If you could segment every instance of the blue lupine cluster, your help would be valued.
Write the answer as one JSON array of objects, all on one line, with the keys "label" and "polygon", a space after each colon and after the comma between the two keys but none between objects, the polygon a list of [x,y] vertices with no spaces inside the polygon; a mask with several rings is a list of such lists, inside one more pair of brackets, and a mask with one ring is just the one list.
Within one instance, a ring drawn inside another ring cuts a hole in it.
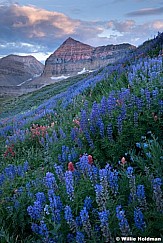
[{"label": "blue lupine cluster", "polygon": [[107,129],[107,134],[110,141],[114,140],[113,139],[113,128],[112,124],[108,124]]},{"label": "blue lupine cluster", "polygon": [[2,186],[5,181],[9,180],[13,180],[16,179],[14,178],[18,176],[20,177],[24,177],[26,172],[29,170],[29,165],[28,161],[25,161],[23,165],[19,165],[17,166],[10,164],[6,167],[4,169],[0,174],[0,186]]},{"label": "blue lupine cluster", "polygon": [[142,231],[144,231],[144,230],[146,226],[144,219],[144,216],[140,209],[141,208],[136,208],[134,211],[134,220],[136,228],[137,228]]},{"label": "blue lupine cluster", "polygon": [[83,226],[85,232],[86,232],[89,238],[91,235],[91,226],[89,218],[89,215],[87,210],[86,207],[82,207],[84,208],[80,211],[80,216]]},{"label": "blue lupine cluster", "polygon": [[133,167],[129,166],[126,171],[127,176],[129,179],[129,185],[130,191],[129,202],[131,202],[135,201],[136,197],[136,186],[135,179],[135,175],[133,175]]},{"label": "blue lupine cluster", "polygon": [[108,180],[108,172],[106,168],[102,169],[100,169],[99,172],[99,177],[101,186],[102,185],[104,192],[103,191],[104,195],[104,196],[107,200],[108,198],[108,185],[109,187]]},{"label": "blue lupine cluster", "polygon": [[80,158],[79,162],[76,163],[76,166],[79,172],[86,176],[88,175],[88,171],[90,167],[90,164],[88,162],[88,156],[89,155],[85,154],[81,157]]},{"label": "blue lupine cluster", "polygon": [[126,173],[129,178],[133,176],[133,167],[129,166],[126,171]]},{"label": "blue lupine cluster", "polygon": [[59,177],[57,178],[61,181],[59,182],[64,182],[65,181],[63,169],[63,166],[61,165],[54,164],[55,171],[57,176]]},{"label": "blue lupine cluster", "polygon": [[45,186],[46,184],[47,188],[52,189],[58,190],[56,189],[58,188],[54,174],[50,172],[47,172],[45,178],[44,176]]},{"label": "blue lupine cluster", "polygon": [[[91,86],[93,87],[104,78],[115,71],[116,71],[119,76],[124,70],[120,64],[116,64],[118,65],[106,67],[98,73],[91,74],[86,78],[76,84],[72,85],[68,90],[61,93],[47,100],[37,107],[16,116],[12,116],[5,120],[5,119],[1,121],[2,128],[0,130],[0,135],[4,136],[8,142],[8,143],[20,141],[24,141],[26,137],[29,133],[29,129],[22,129],[23,127],[36,121],[39,119],[55,113],[55,108],[57,104],[58,100],[62,99],[62,103],[65,108],[70,103],[71,103],[76,96],[86,89]],[[128,73],[128,79],[131,86],[132,86],[134,82],[140,82],[145,79],[148,71],[148,77],[150,76],[149,80],[157,77],[158,79],[161,72],[162,64],[162,60],[160,56],[156,58],[148,59],[148,61],[142,59],[136,64],[131,65],[125,68]],[[109,115],[111,119],[112,114],[112,110],[116,108],[116,97],[114,97],[114,91],[113,94],[110,94],[108,100],[106,97],[102,97],[100,104],[98,107],[97,119],[99,118],[101,122],[102,115],[110,114]],[[135,97],[135,101],[137,105],[138,111],[141,111],[142,105],[138,100],[142,100],[143,96],[145,96],[146,103],[147,107],[150,107],[152,101],[150,96],[154,97],[154,102],[158,94],[158,89],[156,88],[151,92],[146,88],[143,93],[141,98]],[[126,106],[124,102],[122,106],[122,111],[118,118],[118,132],[121,133],[122,129],[122,122],[126,116]],[[130,89],[122,89],[118,96],[123,102],[126,101],[129,103],[130,93]],[[93,144],[91,140],[91,136],[88,135],[89,130],[87,130],[86,135],[92,148]],[[65,134],[62,129],[58,131],[61,137],[61,138],[65,138]],[[55,135],[55,139],[49,137],[49,143],[52,143],[58,139]],[[103,137],[103,126],[100,125],[100,132]],[[95,132],[96,128],[90,125],[90,129],[93,129],[93,133]],[[89,122],[93,124],[95,122],[91,121]],[[43,138],[41,143],[44,143]],[[93,118],[93,115],[90,120]],[[10,136],[7,134],[10,133]]]},{"label": "blue lupine cluster", "polygon": [[77,230],[76,237],[76,243],[85,243],[85,239],[84,241],[85,237],[84,234],[82,232],[78,231]]},{"label": "blue lupine cluster", "polygon": [[69,162],[75,160],[78,156],[76,151],[75,148],[70,148],[67,146],[63,145],[62,148],[62,153],[58,155],[58,159],[60,163],[67,163],[68,160]]},{"label": "blue lupine cluster", "polygon": [[47,242],[49,234],[46,223],[42,220],[40,221],[40,225],[36,224],[37,223],[32,223],[31,228],[33,232],[43,237],[45,240]]},{"label": "blue lupine cluster", "polygon": [[68,196],[71,201],[74,199],[74,184],[73,173],[70,171],[66,171],[65,173],[65,177],[66,191]]},{"label": "blue lupine cluster", "polygon": [[35,220],[40,220],[42,216],[43,211],[44,203],[45,198],[44,193],[37,193],[36,196],[37,200],[35,201],[33,206],[29,205],[31,206],[28,206],[27,211],[30,217]]},{"label": "blue lupine cluster", "polygon": [[162,213],[163,211],[163,203],[162,192],[161,188],[162,182],[161,178],[155,178],[153,181],[153,198],[156,204],[156,207],[157,211]]},{"label": "blue lupine cluster", "polygon": [[139,204],[140,207],[146,209],[147,206],[145,192],[144,185],[138,185],[137,188],[136,194]]},{"label": "blue lupine cluster", "polygon": [[108,221],[110,220],[108,220],[110,212],[107,210],[103,210],[105,211],[98,212],[99,217],[100,221],[100,227],[103,235],[105,239],[105,242],[111,242],[111,234],[109,228],[109,223]]},{"label": "blue lupine cluster", "polygon": [[61,220],[61,216],[62,206],[63,208],[62,203],[60,197],[61,196],[56,196],[56,195],[53,189],[49,189],[51,190],[48,190],[48,197],[50,204],[50,210],[52,214],[52,221],[53,221],[57,224],[59,224]]},{"label": "blue lupine cluster", "polygon": [[96,197],[96,201],[98,206],[100,210],[104,210],[106,209],[106,205],[107,199],[105,196],[104,189],[102,185],[98,184],[96,184],[95,187]]},{"label": "blue lupine cluster", "polygon": [[88,196],[87,195],[84,201],[84,206],[88,212],[89,212],[92,207],[92,199]]},{"label": "blue lupine cluster", "polygon": [[123,210],[121,205],[120,205],[116,207],[116,215],[119,222],[119,226],[122,234],[124,236],[130,236],[131,234],[130,226],[129,225],[127,220],[125,216],[125,211]]},{"label": "blue lupine cluster", "polygon": [[66,221],[69,225],[71,230],[74,232],[76,231],[77,226],[75,220],[73,218],[72,211],[71,207],[67,205],[65,208],[64,212],[64,216]]}]

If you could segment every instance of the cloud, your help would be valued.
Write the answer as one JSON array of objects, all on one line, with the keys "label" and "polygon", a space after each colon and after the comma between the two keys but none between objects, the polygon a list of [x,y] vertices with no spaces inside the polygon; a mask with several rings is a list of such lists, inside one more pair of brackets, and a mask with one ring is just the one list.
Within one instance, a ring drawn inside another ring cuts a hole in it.
[{"label": "cloud", "polygon": [[147,16],[148,15],[158,15],[163,13],[163,7],[158,7],[160,8],[148,8],[142,9],[135,11],[127,13],[126,16],[131,17]]},{"label": "cloud", "polygon": [[15,54],[28,53],[36,56],[40,56],[44,57],[50,53],[54,52],[63,41],[70,36],[78,40],[93,46],[112,44],[117,44],[125,42],[131,43],[137,45],[144,41],[149,37],[153,37],[158,31],[163,31],[163,20],[159,19],[154,21],[142,24],[137,24],[135,20],[130,19],[123,21],[114,20],[104,21],[85,21],[78,19],[73,19],[63,13],[45,10],[32,5],[24,6],[17,4],[0,4],[0,56],[6,55],[11,53]]},{"label": "cloud", "polygon": [[17,4],[13,4],[9,5],[0,5],[0,28],[1,32],[0,37],[0,43],[15,43],[15,49],[21,43],[28,43],[32,45],[36,45],[36,49],[42,45],[43,50],[47,49],[47,51],[53,50],[63,41],[70,36],[75,37],[82,40],[97,37],[103,30],[102,23],[96,23],[92,21],[89,22],[71,18],[62,13],[48,11],[44,9],[41,9],[31,5],[25,6],[21,6]]},{"label": "cloud", "polygon": [[115,20],[110,20],[112,21],[109,21],[107,25],[109,27],[107,28],[112,28],[112,29],[117,31],[121,33],[125,32],[129,32],[133,29],[135,25],[135,21],[131,20],[128,20],[120,22]]},{"label": "cloud", "polygon": [[156,20],[148,22],[142,24],[138,24],[134,21],[132,20],[120,21],[114,20],[112,20],[107,23],[108,29],[109,29],[115,33],[112,37],[112,41],[113,40],[118,43],[127,42],[132,43],[136,45],[139,45],[149,38],[153,38],[157,33],[159,30],[159,32],[163,32],[163,20]]}]

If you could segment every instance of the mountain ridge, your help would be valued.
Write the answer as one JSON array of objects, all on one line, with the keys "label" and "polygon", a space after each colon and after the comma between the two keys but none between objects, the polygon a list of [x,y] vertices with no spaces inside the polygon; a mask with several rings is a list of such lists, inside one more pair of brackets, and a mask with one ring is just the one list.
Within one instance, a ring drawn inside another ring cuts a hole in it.
[{"label": "mountain ridge", "polygon": [[0,59],[0,86],[12,86],[19,85],[23,82],[36,76],[41,75],[44,65],[31,55],[27,56],[22,56],[11,54],[7,56]]},{"label": "mountain ridge", "polygon": [[70,37],[64,41],[59,47],[59,48],[55,51],[46,59],[45,63],[45,67],[42,76],[46,77],[55,76],[66,75],[73,76],[84,69],[89,70],[95,70],[104,66],[117,60],[121,57],[125,55],[131,50],[135,49],[136,47],[127,43],[116,45],[111,44],[111,45],[102,46],[94,47],[76,40]]}]

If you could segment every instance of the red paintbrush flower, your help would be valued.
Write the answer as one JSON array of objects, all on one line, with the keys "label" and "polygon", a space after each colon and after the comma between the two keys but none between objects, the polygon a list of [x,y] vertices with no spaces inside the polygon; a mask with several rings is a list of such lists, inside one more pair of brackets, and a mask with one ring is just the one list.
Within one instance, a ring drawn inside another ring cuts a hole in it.
[{"label": "red paintbrush flower", "polygon": [[73,172],[75,170],[74,166],[72,162],[69,162],[68,165],[68,170]]},{"label": "red paintbrush flower", "polygon": [[93,159],[92,155],[88,155],[88,162],[91,166],[93,163]]}]

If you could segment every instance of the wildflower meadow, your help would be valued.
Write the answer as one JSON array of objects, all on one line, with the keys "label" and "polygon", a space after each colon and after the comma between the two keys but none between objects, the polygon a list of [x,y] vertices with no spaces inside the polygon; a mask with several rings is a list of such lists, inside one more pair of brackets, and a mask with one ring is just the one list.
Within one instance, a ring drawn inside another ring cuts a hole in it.
[{"label": "wildflower meadow", "polygon": [[162,178],[163,166],[162,140],[163,136],[163,33],[159,33],[154,39],[146,42],[122,60],[83,76],[57,84],[59,88],[57,93],[55,85],[48,86],[32,94],[32,103],[29,96],[23,96],[7,104],[0,113],[0,156],[1,160],[0,177],[0,243],[22,243],[34,242],[41,243],[79,243],[118,242],[122,242],[123,237],[130,237],[131,241],[135,237],[149,237],[163,241],[163,198],[162,194],[163,182]]}]

